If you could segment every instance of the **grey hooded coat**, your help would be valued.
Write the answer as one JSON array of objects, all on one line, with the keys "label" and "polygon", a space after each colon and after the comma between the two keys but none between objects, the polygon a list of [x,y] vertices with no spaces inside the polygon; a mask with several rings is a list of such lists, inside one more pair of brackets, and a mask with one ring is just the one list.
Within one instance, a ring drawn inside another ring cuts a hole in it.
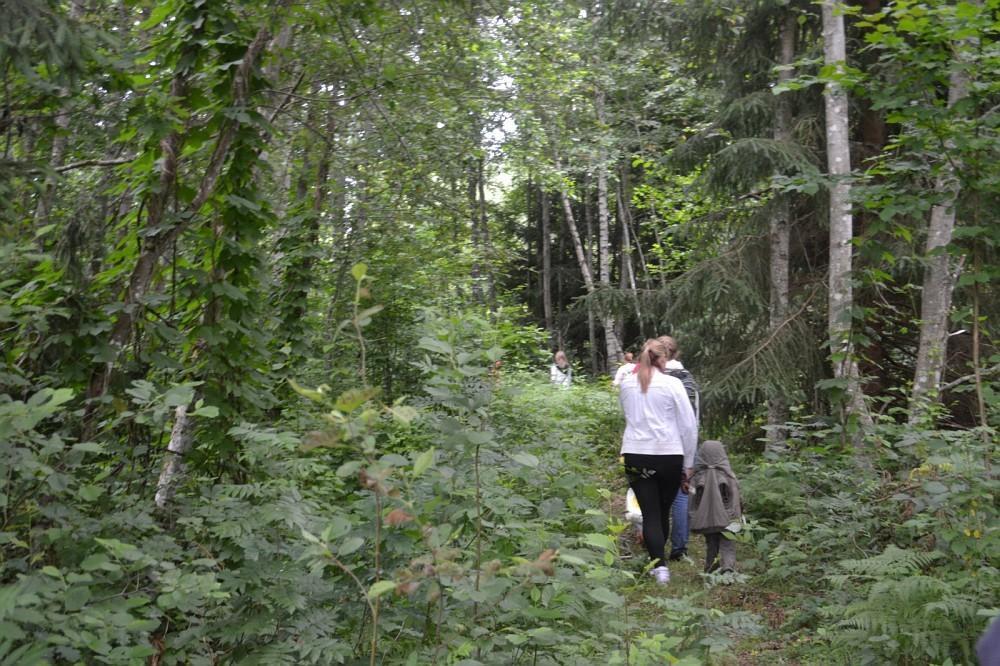
[{"label": "grey hooded coat", "polygon": [[727,526],[740,519],[742,514],[742,506],[738,481],[733,473],[722,442],[711,440],[703,443],[698,450],[693,473],[690,480],[689,519],[690,531],[697,533],[708,533],[724,531]]}]

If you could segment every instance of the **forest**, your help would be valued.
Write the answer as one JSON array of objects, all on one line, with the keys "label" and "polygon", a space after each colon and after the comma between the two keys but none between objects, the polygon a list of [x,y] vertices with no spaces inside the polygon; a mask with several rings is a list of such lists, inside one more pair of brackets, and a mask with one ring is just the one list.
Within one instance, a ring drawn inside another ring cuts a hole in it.
[{"label": "forest", "polygon": [[[1000,519],[997,430],[1000,425],[1000,261],[1000,0],[0,0],[0,664],[680,664],[977,664],[976,643],[1000,610]],[[746,524],[737,535],[737,571],[704,575],[693,551],[666,587],[654,586],[624,513],[625,478],[618,460],[625,420],[611,379],[626,355],[661,334],[673,336],[700,387],[700,438],[724,441],[741,484]],[[570,358],[572,387],[553,387],[548,369],[558,349]]]}]

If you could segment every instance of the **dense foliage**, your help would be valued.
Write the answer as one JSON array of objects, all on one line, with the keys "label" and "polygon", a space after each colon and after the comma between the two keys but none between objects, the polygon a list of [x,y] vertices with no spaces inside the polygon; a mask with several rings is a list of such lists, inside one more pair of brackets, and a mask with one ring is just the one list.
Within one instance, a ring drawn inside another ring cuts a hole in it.
[{"label": "dense foliage", "polygon": [[[998,1],[738,1],[333,0],[4,0],[0,19],[0,663],[407,663],[418,664],[973,663],[973,642],[998,610],[997,392],[998,102]],[[623,424],[608,373],[647,336],[673,334],[703,390],[703,436],[721,437],[735,455],[751,521],[741,538],[739,574],[700,577],[684,562],[666,591],[651,587],[620,511],[624,482],[615,462]],[[846,345],[829,337],[828,315],[847,298],[831,282],[830,206],[848,180],[851,193]],[[848,96],[848,176],[830,176],[829,90]],[[563,392],[546,383],[546,369],[556,348],[568,351],[576,384]],[[847,60],[831,63],[824,38],[833,16],[846,18]],[[859,382],[839,371],[856,365]]]}]

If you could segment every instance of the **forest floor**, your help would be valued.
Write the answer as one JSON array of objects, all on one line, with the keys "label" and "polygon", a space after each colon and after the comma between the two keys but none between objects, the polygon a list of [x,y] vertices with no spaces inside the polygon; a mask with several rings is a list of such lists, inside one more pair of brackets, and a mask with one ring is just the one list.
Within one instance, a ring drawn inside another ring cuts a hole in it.
[{"label": "forest floor", "polygon": [[[664,631],[663,610],[650,600],[660,598],[685,599],[698,607],[715,609],[723,613],[746,612],[755,615],[762,631],[754,635],[735,635],[732,649],[714,656],[709,663],[724,666],[769,666],[773,665],[798,666],[802,663],[788,653],[793,646],[781,632],[788,610],[789,599],[781,592],[763,585],[751,574],[743,574],[723,583],[710,581],[703,573],[705,542],[701,535],[691,534],[688,543],[688,555],[683,559],[669,563],[671,578],[667,586],[659,586],[646,572],[640,573],[647,560],[647,554],[634,527],[630,525],[620,537],[621,559],[637,573],[637,585],[627,596],[635,632],[650,634]],[[612,510],[617,517],[624,517],[626,488],[624,479],[605,478],[606,487],[615,488]],[[741,557],[749,557],[749,547],[737,543],[737,572],[741,570]]]}]

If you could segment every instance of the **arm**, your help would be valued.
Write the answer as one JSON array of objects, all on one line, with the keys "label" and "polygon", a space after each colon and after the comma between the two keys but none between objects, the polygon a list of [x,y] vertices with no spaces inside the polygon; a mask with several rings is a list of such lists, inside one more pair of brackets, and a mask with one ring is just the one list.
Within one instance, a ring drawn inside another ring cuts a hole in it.
[{"label": "arm", "polygon": [[681,383],[678,379],[672,391],[675,404],[675,412],[677,416],[677,425],[684,452],[684,464],[689,476],[693,469],[698,440],[698,427],[693,408]]}]

